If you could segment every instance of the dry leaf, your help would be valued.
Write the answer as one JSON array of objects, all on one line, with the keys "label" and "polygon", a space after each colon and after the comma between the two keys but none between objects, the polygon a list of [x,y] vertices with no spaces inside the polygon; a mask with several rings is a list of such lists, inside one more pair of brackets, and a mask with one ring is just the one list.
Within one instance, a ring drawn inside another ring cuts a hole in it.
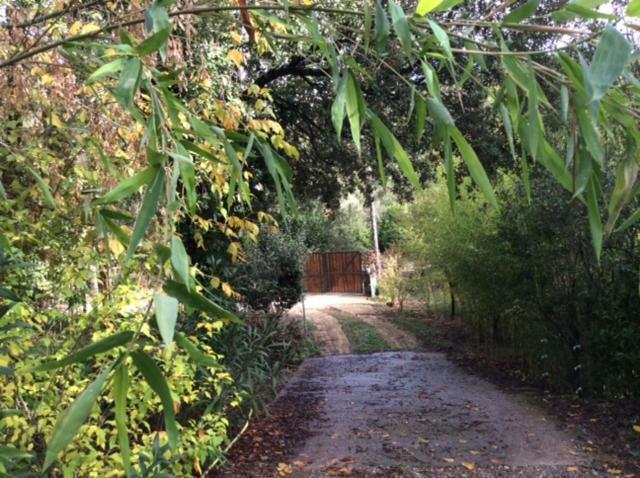
[{"label": "dry leaf", "polygon": [[444,462],[445,461],[448,463],[453,463],[456,461],[452,458],[444,458]]},{"label": "dry leaf", "polygon": [[640,424],[637,424],[633,426],[633,430],[638,433],[640,433]]},{"label": "dry leaf", "polygon": [[232,61],[239,67],[243,62],[244,64],[245,57],[243,53],[241,51],[233,49],[228,52],[227,57]]},{"label": "dry leaf", "polygon": [[574,466],[569,466],[568,468],[567,466],[567,471],[573,473],[579,472],[578,471],[578,467]]},{"label": "dry leaf", "polygon": [[469,453],[473,455],[480,455],[480,452],[475,450],[469,450]]},{"label": "dry leaf", "polygon": [[291,474],[293,472],[293,468],[290,464],[284,463],[280,462],[282,463],[278,463],[277,468],[277,469],[279,476],[284,477]]},{"label": "dry leaf", "polygon": [[429,441],[429,439],[424,437],[419,437],[419,442],[422,443],[428,443]]},{"label": "dry leaf", "polygon": [[475,469],[475,465],[474,463],[466,462],[462,462],[462,466],[469,470],[469,471],[473,471]]}]

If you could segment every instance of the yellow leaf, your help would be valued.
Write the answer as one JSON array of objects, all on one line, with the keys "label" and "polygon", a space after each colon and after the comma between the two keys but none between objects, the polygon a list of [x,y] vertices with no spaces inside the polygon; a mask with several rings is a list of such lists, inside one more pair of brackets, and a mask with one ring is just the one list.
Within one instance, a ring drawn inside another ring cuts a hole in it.
[{"label": "yellow leaf", "polygon": [[82,23],[79,21],[77,21],[73,23],[69,29],[69,34],[72,36],[74,36],[78,34],[82,26]]},{"label": "yellow leaf", "polygon": [[82,34],[86,34],[94,32],[100,30],[101,28],[100,26],[94,23],[90,23],[85,25],[80,29],[80,33]]},{"label": "yellow leaf", "polygon": [[65,125],[61,120],[57,114],[53,113],[51,119],[51,123],[54,127],[59,128],[59,129],[64,128]]},{"label": "yellow leaf", "polygon": [[236,31],[233,31],[230,33],[231,39],[234,45],[240,45],[242,42],[242,38],[240,34]]},{"label": "yellow leaf", "polygon": [[574,466],[569,466],[568,468],[567,466],[567,471],[573,473],[579,472],[578,471],[578,467]]},{"label": "yellow leaf", "polygon": [[234,292],[231,286],[227,282],[223,282],[221,287],[224,294],[228,297],[230,297],[234,295]]},{"label": "yellow leaf", "polygon": [[456,461],[452,458],[444,458],[444,462],[445,461],[448,463],[453,463]]},{"label": "yellow leaf", "polygon": [[210,283],[211,287],[215,289],[217,289],[220,285],[221,282],[219,278],[214,276],[214,277],[211,278]]},{"label": "yellow leaf", "polygon": [[108,243],[109,248],[115,256],[119,256],[124,252],[124,248],[120,242],[116,239],[114,238],[110,238],[108,242]]},{"label": "yellow leaf", "polygon": [[478,455],[481,453],[475,450],[470,450],[469,453],[473,455]]},{"label": "yellow leaf", "polygon": [[424,437],[420,437],[419,440],[420,443],[428,443],[429,441],[429,439]]},{"label": "yellow leaf", "polygon": [[278,474],[282,477],[289,475],[293,472],[293,467],[289,464],[280,462],[277,466]]},{"label": "yellow leaf", "polygon": [[637,424],[633,426],[633,430],[638,433],[640,433],[640,424]]},{"label": "yellow leaf", "polygon": [[474,463],[466,462],[462,462],[462,466],[469,470],[469,471],[473,471],[475,469],[475,465]]},{"label": "yellow leaf", "polygon": [[439,6],[444,0],[420,0],[416,8],[416,13],[421,16],[423,16],[430,12]]},{"label": "yellow leaf", "polygon": [[229,51],[227,57],[236,64],[236,66],[240,67],[244,62],[245,58],[243,53],[238,50],[234,49]]}]

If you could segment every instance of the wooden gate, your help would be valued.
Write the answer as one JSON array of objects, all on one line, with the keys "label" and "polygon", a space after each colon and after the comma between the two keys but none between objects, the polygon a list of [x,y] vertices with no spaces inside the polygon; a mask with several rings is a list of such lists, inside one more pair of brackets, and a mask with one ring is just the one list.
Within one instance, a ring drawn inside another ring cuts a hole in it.
[{"label": "wooden gate", "polygon": [[363,293],[363,280],[364,274],[362,270],[362,262],[360,253],[356,252],[331,252],[329,253],[314,253],[307,259],[304,282],[304,288],[306,292],[316,292]]}]

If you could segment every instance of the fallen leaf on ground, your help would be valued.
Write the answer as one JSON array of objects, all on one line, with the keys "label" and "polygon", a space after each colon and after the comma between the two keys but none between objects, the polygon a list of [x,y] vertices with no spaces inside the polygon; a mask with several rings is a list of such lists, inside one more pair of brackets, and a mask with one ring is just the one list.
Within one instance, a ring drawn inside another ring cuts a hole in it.
[{"label": "fallen leaf on ground", "polygon": [[419,442],[422,443],[428,443],[429,441],[429,439],[424,437],[419,437]]},{"label": "fallen leaf on ground", "polygon": [[470,471],[472,471],[475,469],[475,465],[474,463],[466,462],[462,462],[461,465]]},{"label": "fallen leaf on ground", "polygon": [[633,430],[638,433],[640,433],[640,424],[637,424],[633,426]]},{"label": "fallen leaf on ground", "polygon": [[568,468],[567,466],[567,471],[573,473],[579,472],[578,471],[578,467],[574,466],[569,466]]},{"label": "fallen leaf on ground", "polygon": [[445,461],[448,463],[453,463],[456,461],[452,458],[444,458],[444,462]]},{"label": "fallen leaf on ground", "polygon": [[480,455],[480,452],[475,450],[469,450],[469,453],[473,455]]},{"label": "fallen leaf on ground", "polygon": [[277,466],[278,474],[282,477],[289,475],[293,472],[293,467],[289,464],[280,462]]}]

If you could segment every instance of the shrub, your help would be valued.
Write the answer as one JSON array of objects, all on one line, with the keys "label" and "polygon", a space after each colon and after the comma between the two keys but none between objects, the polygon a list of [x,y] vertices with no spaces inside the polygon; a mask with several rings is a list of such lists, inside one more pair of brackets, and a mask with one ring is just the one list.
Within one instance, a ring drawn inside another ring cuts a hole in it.
[{"label": "shrub", "polygon": [[289,308],[299,301],[303,291],[303,283],[304,269],[307,249],[301,236],[287,229],[277,230],[263,225],[256,241],[244,240],[245,261],[235,264],[231,272],[231,282],[234,288],[240,295],[240,303],[253,309],[266,311],[272,308],[280,310]]},{"label": "shrub", "polygon": [[636,319],[640,304],[637,288],[640,263],[638,228],[616,233],[605,243],[600,264],[596,261],[582,205],[546,177],[532,178],[533,202],[529,204],[517,178],[505,173],[496,184],[501,210],[492,209],[466,182],[460,186],[454,214],[449,203],[445,180],[442,175],[419,196],[411,208],[402,247],[412,261],[420,268],[442,273],[442,290],[449,285],[461,307],[459,311],[480,346],[492,354],[509,361],[530,378],[562,391],[576,391],[600,396],[619,397],[637,396],[640,392],[640,353],[633,337],[640,335],[640,325]]}]

